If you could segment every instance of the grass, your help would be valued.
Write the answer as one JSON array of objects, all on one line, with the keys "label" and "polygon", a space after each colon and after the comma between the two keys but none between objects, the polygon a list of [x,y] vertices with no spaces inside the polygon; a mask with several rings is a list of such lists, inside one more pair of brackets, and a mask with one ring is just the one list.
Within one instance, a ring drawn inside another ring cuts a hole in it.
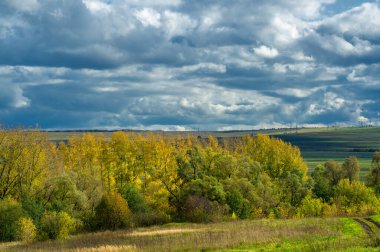
[{"label": "grass", "polygon": [[371,216],[370,218],[375,221],[379,223],[380,223],[380,215],[374,215],[376,216]]},{"label": "grass", "polygon": [[362,169],[361,174],[363,180],[370,169],[373,152],[380,149],[380,127],[371,127],[369,128],[335,128],[312,131],[312,129],[308,129],[307,131],[300,131],[297,133],[276,135],[278,138],[296,145],[300,148],[302,155],[309,165],[310,171],[317,166],[315,165],[322,164],[328,160],[335,160],[341,162],[349,156],[354,156],[358,157]]},{"label": "grass", "polygon": [[379,251],[369,246],[370,242],[366,234],[358,223],[348,218],[312,218],[308,219],[270,220],[239,221],[205,224],[178,223],[165,225],[158,227],[141,228],[111,232],[103,232],[75,235],[64,241],[48,241],[25,245],[13,242],[0,244],[0,251],[74,251],[78,252],[93,251],[213,251],[335,251]]}]

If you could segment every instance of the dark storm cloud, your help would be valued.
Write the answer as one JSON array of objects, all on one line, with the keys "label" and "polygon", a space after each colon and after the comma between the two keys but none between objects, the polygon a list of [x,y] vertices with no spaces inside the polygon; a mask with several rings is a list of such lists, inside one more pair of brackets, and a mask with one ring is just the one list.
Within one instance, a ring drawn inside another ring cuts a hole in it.
[{"label": "dark storm cloud", "polygon": [[378,113],[379,106],[380,30],[380,2],[375,1],[311,0],[292,1],[286,0],[192,1],[170,0],[115,0],[111,1],[91,0],[61,0],[57,1],[37,0],[5,0],[0,3],[0,122],[10,125],[40,126],[44,128],[117,128],[121,127],[159,129],[237,129],[257,127],[282,127],[292,123],[317,125],[338,123],[351,124],[364,120],[380,123]]}]

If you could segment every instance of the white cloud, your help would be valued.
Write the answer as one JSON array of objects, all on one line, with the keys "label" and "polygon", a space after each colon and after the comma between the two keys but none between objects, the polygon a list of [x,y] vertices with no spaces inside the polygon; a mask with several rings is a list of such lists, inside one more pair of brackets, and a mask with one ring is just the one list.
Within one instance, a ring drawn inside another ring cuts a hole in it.
[{"label": "white cloud", "polygon": [[344,34],[356,36],[364,36],[368,38],[372,38],[380,36],[380,13],[379,2],[376,3],[365,3],[348,11],[345,12],[326,19],[320,22],[321,26],[326,27],[335,31],[340,34]]},{"label": "white cloud", "polygon": [[266,58],[274,58],[278,56],[279,54],[279,53],[276,48],[271,48],[264,45],[261,46],[253,49],[255,54],[261,57]]},{"label": "white cloud", "polygon": [[152,9],[148,8],[144,8],[144,9],[135,12],[134,14],[137,19],[145,26],[152,26],[156,28],[159,28],[161,25],[161,20],[160,22],[161,17],[160,13]]},{"label": "white cloud", "polygon": [[319,103],[314,103],[310,104],[307,113],[311,115],[319,115],[325,113],[342,109],[346,104],[346,102],[344,98],[340,97],[336,94],[331,92],[328,92],[324,94],[323,100]]},{"label": "white cloud", "polygon": [[163,15],[163,17],[165,21],[165,31],[169,36],[170,37],[177,35],[183,35],[191,31],[196,27],[197,23],[197,21],[188,16],[188,15],[177,12],[166,10]]},{"label": "white cloud", "polygon": [[23,92],[21,88],[16,86],[15,93],[13,104],[15,108],[22,108],[30,106],[30,100],[24,96],[23,97]]},{"label": "white cloud", "polygon": [[90,11],[95,13],[100,12],[107,12],[107,13],[111,11],[111,6],[107,4],[100,0],[82,0],[83,2]]},{"label": "white cloud", "polygon": [[300,98],[304,98],[309,96],[315,92],[318,91],[319,88],[308,89],[290,88],[286,88],[282,89],[275,92],[282,95],[284,95],[292,96]]}]

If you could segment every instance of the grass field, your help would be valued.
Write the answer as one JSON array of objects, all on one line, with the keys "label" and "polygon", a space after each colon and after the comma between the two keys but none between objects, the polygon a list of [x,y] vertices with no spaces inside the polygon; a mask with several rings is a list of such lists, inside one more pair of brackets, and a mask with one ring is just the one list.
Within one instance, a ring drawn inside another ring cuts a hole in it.
[{"label": "grass field", "polygon": [[[364,179],[370,168],[371,160],[374,150],[380,150],[380,127],[357,127],[341,128],[332,127],[328,128],[312,128],[292,129],[241,131],[225,131],[221,132],[217,131],[175,132],[165,132],[159,131],[157,132],[164,135],[182,135],[193,134],[197,136],[206,137],[209,135],[213,135],[217,137],[236,137],[251,134],[255,135],[259,133],[272,135],[299,147],[301,149],[302,155],[307,162],[311,172],[318,164],[322,164],[328,160],[335,160],[341,162],[346,158],[350,156],[354,156],[358,157],[361,167],[361,178]],[[68,139],[72,135],[84,134],[81,132],[49,132],[49,139],[53,141],[63,141]],[[111,132],[105,132],[101,133],[95,132],[95,134],[103,134],[107,137],[111,135]],[[144,130],[142,133],[146,133]]]},{"label": "grass field", "polygon": [[[74,251],[78,252],[97,251],[218,251],[339,251],[379,251],[378,237],[380,230],[374,226],[370,234],[358,222],[351,218],[314,218],[310,219],[270,220],[238,221],[208,224],[169,224],[159,227],[141,228],[111,232],[110,231],[72,236],[67,241],[48,241],[25,245],[16,242],[0,244],[0,251]],[[378,220],[379,216],[372,218]]]},{"label": "grass field", "polygon": [[358,158],[361,165],[361,176],[363,180],[370,168],[373,152],[380,149],[380,127],[370,127],[368,128],[326,128],[313,131],[311,129],[299,130],[298,133],[280,134],[275,136],[279,138],[299,147],[304,158],[308,164],[311,171],[316,165],[321,164],[328,160],[335,160],[341,162],[346,158],[350,156],[355,156]]}]

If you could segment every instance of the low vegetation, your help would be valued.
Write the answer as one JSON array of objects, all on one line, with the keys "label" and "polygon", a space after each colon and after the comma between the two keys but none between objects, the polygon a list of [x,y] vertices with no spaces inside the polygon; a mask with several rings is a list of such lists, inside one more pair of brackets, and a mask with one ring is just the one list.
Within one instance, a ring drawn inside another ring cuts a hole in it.
[{"label": "low vegetation", "polygon": [[[195,226],[204,228],[215,227],[212,232],[188,231],[186,235],[181,234],[184,244],[181,248],[186,249],[186,236],[196,240],[200,248],[208,247],[204,239],[220,241],[218,248],[227,248],[232,244],[237,247],[254,243],[272,244],[272,232],[279,232],[279,238],[284,238],[292,223],[297,226],[292,235],[295,241],[305,239],[304,235],[315,232],[306,222],[311,220],[298,220],[306,217],[368,216],[380,213],[379,187],[380,153],[374,152],[370,174],[366,183],[359,180],[360,164],[354,156],[349,157],[341,163],[329,161],[315,169],[309,176],[307,166],[302,157],[299,149],[281,140],[264,135],[242,137],[219,141],[213,137],[202,139],[194,137],[164,137],[158,133],[145,135],[115,131],[109,139],[101,135],[85,134],[71,137],[67,143],[55,143],[48,141],[46,133],[37,131],[3,130],[0,134],[0,241],[14,241],[18,239],[24,243],[30,243],[36,240],[66,240],[71,234],[131,228],[177,222],[211,223],[231,220],[276,219],[290,219],[285,226],[278,225],[274,230],[270,222],[262,221],[233,222]],[[270,238],[260,241],[253,237],[260,235],[252,231],[240,231],[234,225],[248,228],[249,224],[267,231]],[[337,224],[331,229],[322,224],[323,235],[331,233],[334,237],[338,235]],[[127,235],[131,241],[137,241],[141,235]],[[128,246],[140,248],[139,242],[130,242]],[[237,232],[225,231],[224,225]],[[169,234],[175,236],[177,231],[170,229]],[[339,223],[340,219],[328,219]],[[83,233],[79,239],[88,237]],[[313,219],[317,222],[325,222],[320,219]],[[296,223],[303,223],[299,228]],[[143,244],[150,244],[144,239]],[[210,247],[215,248],[214,242]]]},{"label": "low vegetation", "polygon": [[378,251],[372,236],[369,236],[360,224],[352,218],[299,218],[282,220],[242,220],[204,224],[179,223],[145,228],[136,228],[127,230],[90,233],[73,236],[64,241],[53,241],[37,242],[32,244],[12,243],[4,243],[0,245],[0,250],[11,251],[74,251],[78,252],[97,251],[218,251],[347,251]]}]

